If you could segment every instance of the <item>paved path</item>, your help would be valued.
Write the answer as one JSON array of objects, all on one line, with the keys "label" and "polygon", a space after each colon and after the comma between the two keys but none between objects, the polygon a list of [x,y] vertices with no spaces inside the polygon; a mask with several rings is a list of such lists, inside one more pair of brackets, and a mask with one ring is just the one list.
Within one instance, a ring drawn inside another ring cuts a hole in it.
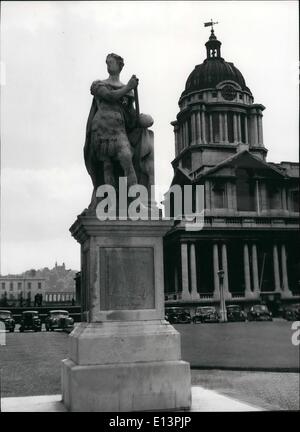
[{"label": "paved path", "polygon": [[[199,386],[194,386],[192,389],[192,405],[189,411],[196,412],[236,412],[261,411],[261,409],[246,403],[241,402],[235,399],[221,395],[213,391],[205,389]],[[44,396],[18,397],[2,399],[2,412],[62,412],[66,410],[61,400],[61,395],[46,395]]]}]

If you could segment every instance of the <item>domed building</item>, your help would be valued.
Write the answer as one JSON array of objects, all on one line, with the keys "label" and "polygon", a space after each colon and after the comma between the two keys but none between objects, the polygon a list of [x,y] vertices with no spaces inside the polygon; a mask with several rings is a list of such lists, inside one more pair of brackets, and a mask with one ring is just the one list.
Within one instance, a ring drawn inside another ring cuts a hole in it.
[{"label": "domed building", "polygon": [[165,202],[166,208],[173,212],[174,196],[172,192],[176,186],[190,186],[193,191],[193,212],[198,191],[203,199],[204,217],[201,229],[187,221],[187,215],[184,209],[165,238],[166,306],[184,306],[193,309],[202,305],[214,305],[219,308],[221,288],[227,304],[239,304],[246,310],[255,303],[266,302],[276,316],[284,304],[299,301],[300,259],[297,234],[299,227],[299,163],[283,162],[278,164],[266,161],[267,152],[263,137],[263,105],[256,103],[243,75],[235,65],[222,58],[220,42],[212,29],[206,45],[206,59],[189,74],[179,101],[179,110],[176,120],[171,123],[174,128],[175,142],[175,158],[172,162],[174,177]]}]

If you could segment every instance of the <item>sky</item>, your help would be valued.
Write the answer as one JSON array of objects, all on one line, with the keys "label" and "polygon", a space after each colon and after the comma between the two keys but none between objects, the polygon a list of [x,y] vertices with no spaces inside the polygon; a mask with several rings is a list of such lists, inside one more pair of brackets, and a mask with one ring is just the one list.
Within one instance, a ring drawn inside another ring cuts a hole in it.
[{"label": "sky", "polygon": [[76,270],[80,269],[80,246],[71,236],[68,229],[90,201],[92,184],[83,162],[83,150],[86,123],[92,99],[89,88],[93,80],[107,78],[105,59],[108,53],[114,52],[124,57],[125,65],[120,78],[125,84],[134,73],[139,79],[139,99],[141,112],[150,114],[154,119],[155,172],[156,182],[166,191],[172,179],[171,161],[174,157],[174,138],[171,123],[178,112],[178,101],[188,76],[197,64],[202,63],[206,56],[205,44],[210,34],[210,29],[202,24],[212,19],[219,22],[215,27],[215,34],[222,43],[221,50],[222,57],[231,62],[241,71],[257,103],[263,104],[266,108],[263,119],[264,142],[269,151],[267,160],[271,162],[298,161],[298,125],[299,111],[298,90],[299,74],[298,51],[298,1],[136,1],[62,2],[50,1],[1,2],[1,274],[18,273],[31,268],[53,267],[56,261]]}]

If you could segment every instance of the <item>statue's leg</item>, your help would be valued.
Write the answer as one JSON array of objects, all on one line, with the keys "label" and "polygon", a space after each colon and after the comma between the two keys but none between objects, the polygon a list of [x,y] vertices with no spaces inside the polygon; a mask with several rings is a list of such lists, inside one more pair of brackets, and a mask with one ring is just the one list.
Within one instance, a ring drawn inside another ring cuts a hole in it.
[{"label": "statue's leg", "polygon": [[104,179],[105,184],[108,184],[113,186],[116,187],[115,180],[113,172],[113,165],[111,161],[111,159],[107,159],[103,161]]},{"label": "statue's leg", "polygon": [[136,175],[132,161],[132,156],[131,152],[129,148],[125,148],[118,152],[117,157],[124,172],[124,176],[127,177],[127,184],[129,188],[132,185],[137,184],[137,179]]}]

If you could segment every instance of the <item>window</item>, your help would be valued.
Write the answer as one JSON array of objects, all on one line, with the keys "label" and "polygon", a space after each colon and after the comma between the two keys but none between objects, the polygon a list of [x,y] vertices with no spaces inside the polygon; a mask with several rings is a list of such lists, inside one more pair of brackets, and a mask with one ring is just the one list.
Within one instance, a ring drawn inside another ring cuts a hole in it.
[{"label": "window", "polygon": [[299,190],[293,190],[295,191],[291,191],[291,210],[295,212],[299,212]]},{"label": "window", "polygon": [[201,93],[199,96],[198,94],[198,99],[201,100],[203,99],[203,95]]},{"label": "window", "polygon": [[5,290],[5,282],[3,282],[1,283],[2,289],[3,290]]},{"label": "window", "polygon": [[237,178],[236,183],[237,205],[237,211],[256,211],[255,194],[255,184],[249,171],[243,168],[238,168],[236,171],[236,176]]},{"label": "window", "polygon": [[241,94],[239,94],[239,99],[243,100],[241,99],[243,99],[243,95]]},{"label": "window", "polygon": [[13,291],[14,286],[13,288],[13,282],[10,282],[10,291]]},{"label": "window", "polygon": [[38,289],[41,289],[42,287],[42,283],[40,282],[38,282]]},{"label": "window", "polygon": [[31,282],[28,282],[27,285],[28,290],[32,289],[31,288]]},{"label": "window", "polygon": [[216,181],[213,187],[213,195],[214,203],[213,207],[217,209],[220,208],[225,208],[227,207],[226,202],[225,189],[225,185],[222,183],[218,181],[217,183]]},{"label": "window", "polygon": [[21,290],[22,286],[21,282],[18,282],[18,290]]},{"label": "window", "polygon": [[217,92],[215,91],[212,92],[212,97],[217,97]]},{"label": "window", "polygon": [[190,170],[191,168],[191,154],[189,150],[183,157],[182,160],[182,167],[187,169]]},{"label": "window", "polygon": [[270,184],[267,185],[267,189],[268,205],[269,209],[277,209],[281,208],[281,202],[279,194],[279,189],[276,185]]}]

